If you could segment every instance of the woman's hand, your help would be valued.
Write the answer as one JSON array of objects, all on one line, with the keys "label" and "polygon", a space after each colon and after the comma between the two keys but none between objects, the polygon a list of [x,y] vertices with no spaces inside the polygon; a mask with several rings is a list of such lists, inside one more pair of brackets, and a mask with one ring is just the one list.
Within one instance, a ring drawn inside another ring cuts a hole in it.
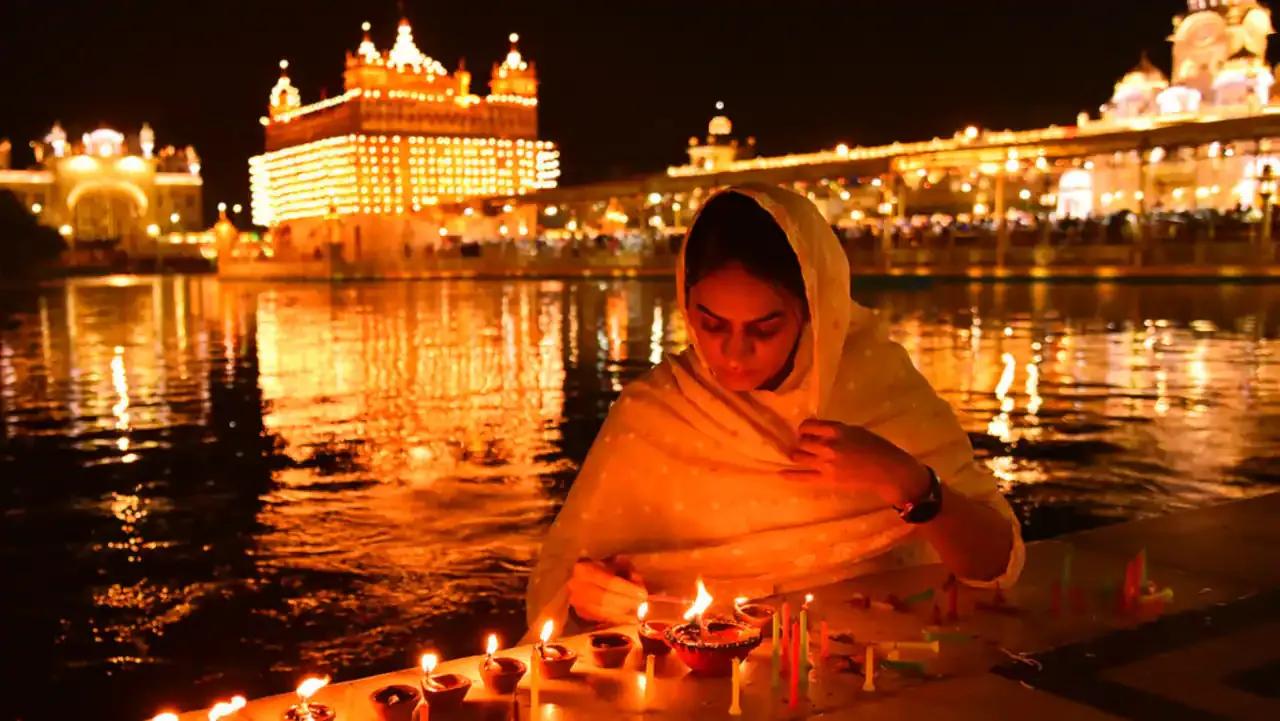
[{"label": "woman's hand", "polygon": [[808,480],[814,479],[863,487],[876,493],[889,505],[899,507],[923,497],[928,491],[930,479],[927,469],[912,456],[889,441],[863,428],[834,421],[811,419],[803,422],[799,428],[800,440],[790,459],[800,467],[783,473],[788,476]]},{"label": "woman's hand", "polygon": [[639,604],[647,599],[647,592],[640,576],[625,559],[615,557],[602,562],[583,559],[575,564],[568,584],[570,604],[579,617],[592,621],[622,624],[634,621]]}]

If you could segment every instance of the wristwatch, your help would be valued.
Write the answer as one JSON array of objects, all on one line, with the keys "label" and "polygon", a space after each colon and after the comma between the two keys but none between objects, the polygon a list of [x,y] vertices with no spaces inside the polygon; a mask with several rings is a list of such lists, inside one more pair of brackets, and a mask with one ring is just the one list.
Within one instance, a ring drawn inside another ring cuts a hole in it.
[{"label": "wristwatch", "polygon": [[906,503],[903,507],[893,506],[904,522],[911,524],[921,524],[932,520],[940,512],[942,504],[942,489],[939,477],[932,468],[924,466],[929,475],[929,486],[925,494],[918,500]]}]

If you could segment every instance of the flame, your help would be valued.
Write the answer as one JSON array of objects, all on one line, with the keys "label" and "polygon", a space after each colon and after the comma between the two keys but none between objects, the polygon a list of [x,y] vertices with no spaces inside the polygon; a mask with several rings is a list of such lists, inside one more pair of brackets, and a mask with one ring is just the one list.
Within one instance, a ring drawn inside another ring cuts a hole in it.
[{"label": "flame", "polygon": [[179,721],[179,718],[177,714],[172,712],[162,712],[153,717],[150,721]]},{"label": "flame", "polygon": [[438,654],[430,653],[426,653],[421,656],[420,663],[424,674],[431,675],[434,671],[439,662]]},{"label": "flame", "polygon": [[649,606],[647,601],[640,603],[637,609],[637,616],[639,621],[643,623],[646,618],[648,614]]},{"label": "flame", "polygon": [[547,620],[543,626],[540,635],[540,639],[543,644],[547,643],[550,639],[553,633],[554,627],[554,622],[551,620]]},{"label": "flame", "polygon": [[486,650],[487,655],[492,656],[498,649],[498,638],[496,634],[491,634],[488,636]]},{"label": "flame", "polygon": [[686,621],[702,616],[711,605],[713,598],[707,590],[701,578],[697,579],[697,594],[694,603],[684,615]]},{"label": "flame", "polygon": [[814,599],[814,595],[810,593],[805,595],[804,606],[805,607],[812,603]]},{"label": "flame", "polygon": [[750,599],[746,597],[736,597],[734,600],[735,607],[740,607],[746,604]]},{"label": "flame", "polygon": [[327,677],[309,677],[303,680],[297,688],[296,692],[300,699],[307,701],[317,692],[329,683],[329,678]]},{"label": "flame", "polygon": [[244,708],[247,702],[244,696],[237,695],[232,697],[229,701],[216,703],[208,712],[208,717],[209,721],[214,721],[231,715]]}]

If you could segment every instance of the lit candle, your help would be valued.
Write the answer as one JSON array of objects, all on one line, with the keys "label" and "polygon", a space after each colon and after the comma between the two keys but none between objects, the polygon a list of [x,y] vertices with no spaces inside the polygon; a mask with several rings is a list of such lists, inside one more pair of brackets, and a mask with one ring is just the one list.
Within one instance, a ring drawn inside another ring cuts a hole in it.
[{"label": "lit candle", "polygon": [[869,692],[875,692],[874,675],[875,662],[874,657],[874,646],[868,645],[866,649],[864,668],[864,683],[863,690]]},{"label": "lit candle", "polygon": [[700,636],[705,634],[705,629],[703,619],[704,614],[711,604],[714,599],[708,592],[701,578],[697,578],[697,594],[693,605],[688,609],[684,615],[684,619],[688,621],[696,618],[698,628]]},{"label": "lit candle", "polygon": [[304,679],[296,689],[296,693],[300,701],[298,707],[298,717],[302,719],[312,719],[311,710],[309,706],[309,702],[313,695],[329,683],[329,677],[309,677]]},{"label": "lit candle", "polygon": [[738,716],[742,715],[741,702],[741,690],[742,662],[734,658],[732,665],[732,680],[731,703],[729,710],[730,716]]},{"label": "lit candle", "polygon": [[494,663],[493,656],[497,651],[499,646],[496,634],[490,634],[487,639],[486,648],[486,656],[484,664],[486,667]]},{"label": "lit candle", "polygon": [[210,709],[207,716],[209,721],[215,721],[231,715],[244,708],[247,702],[244,696],[237,695],[232,697],[229,701],[215,703]]},{"label": "lit candle", "polygon": [[550,640],[554,630],[554,624],[552,620],[547,620],[544,624],[539,637],[539,643],[535,645],[530,654],[530,670],[531,708],[535,713],[540,705],[540,673],[541,659],[544,655],[546,643]]},{"label": "lit candle", "polygon": [[420,660],[423,676],[422,680],[424,687],[434,689],[440,687],[433,677],[433,673],[439,661],[438,656],[433,653],[422,654]]},{"label": "lit candle", "polygon": [[820,637],[819,641],[820,649],[820,657],[824,660],[828,658],[830,650],[829,643],[828,624],[826,620],[820,621]]},{"label": "lit candle", "polygon": [[801,608],[799,620],[800,646],[800,661],[802,666],[801,671],[803,672],[809,665],[809,642],[808,619],[808,611],[809,605],[814,599],[813,594],[806,594],[804,602]]}]

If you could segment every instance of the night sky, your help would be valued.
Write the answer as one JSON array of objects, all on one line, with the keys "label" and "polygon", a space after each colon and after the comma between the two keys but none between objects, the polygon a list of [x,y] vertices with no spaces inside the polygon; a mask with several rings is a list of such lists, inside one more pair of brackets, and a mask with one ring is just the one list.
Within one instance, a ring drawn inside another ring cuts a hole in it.
[{"label": "night sky", "polygon": [[[1186,10],[1183,0],[951,0],[814,2],[809,0],[668,2],[552,1],[509,3],[407,0],[404,4],[420,48],[452,69],[465,56],[477,92],[486,92],[489,67],[505,54],[507,33],[520,32],[523,52],[539,67],[541,136],[561,145],[564,184],[653,172],[682,160],[688,136],[704,134],[715,100],[724,100],[737,132],[756,136],[764,154],[810,150],[842,142],[867,144],[945,136],[971,122],[998,129],[1073,123],[1079,109],[1095,111],[1144,48],[1167,73],[1171,17]],[[247,158],[263,149],[260,124],[280,57],[287,57],[305,104],[340,92],[344,53],[359,44],[361,20],[371,20],[380,51],[390,46],[398,17],[396,1],[234,0],[208,3],[129,0],[3,0],[0,4],[0,136],[14,140],[16,167],[31,162],[27,144],[58,118],[74,136],[102,122],[133,134],[144,120],[153,124],[159,144],[195,145],[204,162],[206,206],[247,201]]]}]

